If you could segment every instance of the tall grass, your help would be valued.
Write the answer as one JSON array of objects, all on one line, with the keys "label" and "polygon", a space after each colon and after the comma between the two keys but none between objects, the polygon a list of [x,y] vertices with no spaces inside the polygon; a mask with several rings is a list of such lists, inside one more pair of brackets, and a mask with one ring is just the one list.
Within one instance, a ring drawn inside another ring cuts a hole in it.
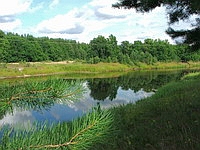
[{"label": "tall grass", "polygon": [[30,75],[36,75],[34,76],[45,75],[66,74],[79,74],[100,73],[119,72],[127,71],[131,68],[127,66],[122,64],[116,63],[109,63],[89,64],[78,63],[60,64],[51,64],[41,63],[37,63],[35,64],[28,64],[30,65],[24,64],[7,64],[7,67],[1,69],[0,72],[0,78],[9,77],[15,77],[19,76],[22,77],[26,77]]},{"label": "tall grass", "polygon": [[19,63],[1,64],[0,67],[0,79],[8,77],[8,78],[17,77],[41,76],[49,75],[62,74],[67,74],[71,75],[80,74],[96,74],[100,73],[121,72],[126,72],[132,70],[139,70],[160,69],[170,69],[189,68],[200,67],[200,62],[179,63],[173,62],[163,63],[159,62],[152,65],[148,65],[144,63],[137,63],[137,65],[128,65],[116,63],[105,63],[91,64],[87,64],[79,62],[69,63],[59,63],[61,62],[53,63],[49,63],[41,62],[39,63]]},{"label": "tall grass", "polygon": [[61,62],[55,63],[48,63],[42,62],[40,63],[19,63],[1,64],[0,67],[0,78],[9,77],[15,77],[19,76],[21,77],[45,75],[60,74],[65,74],[63,73],[72,74],[81,74],[98,73],[119,72],[126,72],[126,71],[142,69],[142,70],[155,69],[170,69],[187,68],[200,67],[200,63],[199,62],[179,63],[173,62],[167,63],[163,63],[159,62],[152,65],[148,65],[144,63],[139,63],[136,65],[132,66],[123,64],[115,63],[108,63],[88,64],[78,62],[70,63],[59,63]]},{"label": "tall grass", "polygon": [[141,69],[174,69],[189,68],[195,68],[200,67],[200,62],[190,62],[186,63],[178,62],[158,62],[150,65],[143,63],[137,63],[137,66]]}]

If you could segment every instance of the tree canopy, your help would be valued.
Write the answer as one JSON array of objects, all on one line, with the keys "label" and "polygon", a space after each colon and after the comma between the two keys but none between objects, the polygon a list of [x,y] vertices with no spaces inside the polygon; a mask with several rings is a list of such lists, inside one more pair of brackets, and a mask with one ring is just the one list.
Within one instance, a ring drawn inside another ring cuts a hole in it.
[{"label": "tree canopy", "polygon": [[189,44],[192,48],[196,50],[200,48],[200,17],[199,19],[200,11],[200,1],[198,0],[119,0],[119,2],[115,4],[113,4],[113,7],[118,8],[124,8],[129,9],[134,8],[138,12],[148,12],[156,8],[156,7],[165,6],[166,8],[167,14],[169,18],[169,25],[171,25],[182,20],[184,21],[190,19],[191,16],[195,17],[196,21],[196,22],[191,24],[192,28],[190,29],[178,30],[174,30],[174,29],[170,27],[165,31],[174,39],[179,37],[183,38],[183,42]]},{"label": "tree canopy", "polygon": [[60,61],[69,60],[79,60],[84,61],[88,63],[111,62],[118,62],[124,64],[136,64],[139,62],[150,64],[152,64],[158,61],[160,62],[181,61],[200,61],[200,50],[193,52],[191,52],[187,44],[178,45],[174,45],[170,44],[167,40],[163,41],[159,39],[145,39],[144,42],[140,41],[134,41],[134,43],[127,41],[122,41],[119,45],[117,39],[114,35],[107,36],[107,38],[101,35],[93,39],[88,43],[80,43],[74,40],[59,39],[55,39],[46,37],[34,37],[31,35],[20,35],[12,33],[5,33],[0,31],[0,63],[23,62]]}]

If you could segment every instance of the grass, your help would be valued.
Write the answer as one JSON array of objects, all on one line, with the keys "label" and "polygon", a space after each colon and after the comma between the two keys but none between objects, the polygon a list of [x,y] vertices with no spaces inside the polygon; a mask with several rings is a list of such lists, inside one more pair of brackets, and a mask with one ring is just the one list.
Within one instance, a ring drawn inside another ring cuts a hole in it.
[{"label": "grass", "polygon": [[117,63],[105,63],[93,64],[73,63],[54,64],[44,63],[17,63],[15,64],[2,64],[0,67],[1,68],[0,73],[0,78],[7,78],[18,77],[37,76],[47,75],[66,74],[72,75],[77,74],[87,74],[91,73],[93,74],[102,73],[119,72],[123,72],[129,70],[130,68],[126,65],[121,64]]},{"label": "grass", "polygon": [[108,141],[108,143],[113,143],[112,148],[107,145],[96,145],[97,149],[101,149],[130,150],[139,150],[143,149],[158,150],[156,149],[165,150],[193,150],[200,149],[200,82],[200,74],[195,75],[190,75],[190,78],[184,79],[178,82],[170,83],[160,88],[155,95],[149,98],[139,101],[135,104],[129,104],[125,106],[117,107],[111,110],[114,115],[114,126],[117,126],[118,131],[111,141]]},{"label": "grass", "polygon": [[183,63],[171,62],[167,63],[163,63],[159,62],[152,65],[148,65],[143,63],[138,63],[138,65],[136,66],[131,66],[123,64],[115,63],[104,63],[92,64],[88,64],[77,62],[70,63],[64,62],[41,62],[39,63],[16,63],[0,64],[0,79],[9,78],[21,77],[40,76],[63,74],[70,76],[68,77],[75,76],[80,76],[80,74],[84,76],[94,75],[98,74],[107,73],[126,72],[134,70],[140,70],[161,69],[168,69],[189,68],[196,68],[200,67],[200,62],[195,62]]},{"label": "grass", "polygon": [[196,72],[194,73],[190,73],[185,75],[182,79],[188,80],[189,79],[200,79],[200,72]]},{"label": "grass", "polygon": [[187,63],[177,62],[158,62],[150,65],[143,63],[138,63],[139,68],[142,69],[174,69],[189,68],[195,68],[200,67],[200,62],[191,62],[191,61]]}]

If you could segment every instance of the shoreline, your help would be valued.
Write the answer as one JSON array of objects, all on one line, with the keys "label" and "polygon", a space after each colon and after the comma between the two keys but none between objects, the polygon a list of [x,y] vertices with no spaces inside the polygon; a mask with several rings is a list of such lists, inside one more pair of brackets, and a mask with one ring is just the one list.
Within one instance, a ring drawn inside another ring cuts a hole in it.
[{"label": "shoreline", "polygon": [[163,63],[156,63],[152,65],[142,64],[144,63],[138,63],[138,66],[134,65],[127,65],[116,63],[104,63],[92,64],[88,64],[73,62],[64,61],[62,62],[38,62],[32,63],[34,62],[28,63],[15,63],[1,64],[0,68],[0,80],[7,79],[27,78],[34,77],[40,77],[58,75],[69,75],[70,77],[73,75],[78,75],[82,74],[83,76],[88,75],[104,74],[115,73],[125,72],[136,71],[146,71],[153,70],[158,71],[167,70],[188,69],[200,69],[200,62],[196,62],[184,63],[180,62],[176,63],[175,62]]}]

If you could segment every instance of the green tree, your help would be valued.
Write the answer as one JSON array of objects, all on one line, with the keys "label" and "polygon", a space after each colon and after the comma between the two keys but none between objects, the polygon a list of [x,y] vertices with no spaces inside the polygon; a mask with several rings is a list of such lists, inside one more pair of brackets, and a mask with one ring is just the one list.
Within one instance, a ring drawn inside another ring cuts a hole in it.
[{"label": "green tree", "polygon": [[119,46],[117,44],[118,42],[115,36],[111,34],[107,39],[108,46],[108,50],[110,54],[110,56],[108,58],[108,62],[117,62],[118,60],[118,58],[117,58],[119,54],[120,50],[119,51]]},{"label": "green tree", "polygon": [[108,48],[107,39],[103,36],[97,36],[99,37],[95,38],[92,40],[90,42],[92,57],[96,57],[96,56],[103,60],[104,59],[106,59],[109,55],[110,57],[110,52]]},{"label": "green tree", "polygon": [[196,49],[196,50],[200,48],[200,17],[199,19],[200,11],[200,1],[198,0],[119,0],[119,2],[115,4],[113,4],[113,7],[122,8],[127,8],[129,9],[134,8],[139,12],[148,12],[160,6],[165,6],[166,8],[167,14],[169,17],[169,24],[173,24],[180,21],[181,20],[186,20],[190,18],[192,16],[196,15],[196,23],[192,23],[193,28],[192,29],[178,30],[174,30],[173,28],[169,27],[166,32],[173,38],[182,37],[185,44],[186,43],[192,45],[192,48]]},{"label": "green tree", "polygon": [[90,56],[89,48],[89,44],[84,43],[80,43],[79,45],[79,49],[81,52],[81,59],[84,60],[88,60],[88,59]]},{"label": "green tree", "polygon": [[7,40],[6,36],[4,32],[0,30],[0,62],[7,62],[6,58],[7,52],[8,49],[10,45],[8,40]]},{"label": "green tree", "polygon": [[120,46],[121,51],[125,56],[126,54],[129,55],[131,54],[131,49],[132,51],[131,47],[131,43],[128,42],[130,41],[122,41],[122,42]]},{"label": "green tree", "polygon": [[47,58],[47,57],[43,52],[41,47],[37,39],[35,38],[31,35],[27,35],[24,37],[25,41],[25,61],[31,62],[42,61],[46,60]]},{"label": "green tree", "polygon": [[7,54],[6,58],[8,62],[16,62],[25,61],[25,45],[26,43],[23,37],[21,37],[17,34],[8,33],[8,40],[10,44],[10,46],[7,52]]}]

